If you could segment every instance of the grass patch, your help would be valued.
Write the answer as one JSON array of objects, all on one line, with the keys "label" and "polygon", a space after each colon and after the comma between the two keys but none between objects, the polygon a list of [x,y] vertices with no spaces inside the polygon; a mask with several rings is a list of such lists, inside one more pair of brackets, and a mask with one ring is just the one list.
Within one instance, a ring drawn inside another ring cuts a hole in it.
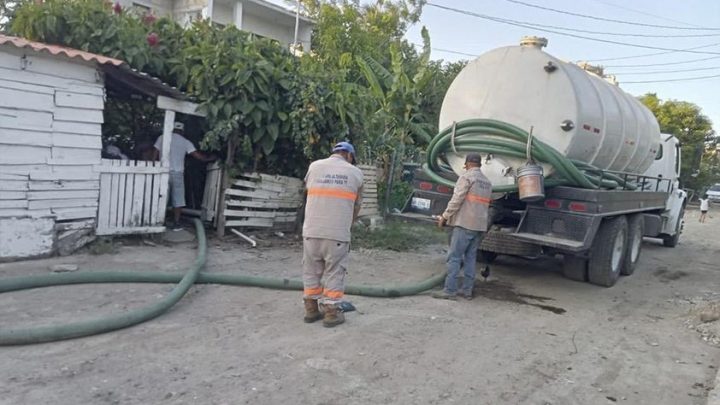
[{"label": "grass patch", "polygon": [[357,247],[371,249],[383,249],[395,251],[408,251],[417,249],[421,247],[433,244],[447,244],[447,233],[431,225],[425,225],[396,222],[389,222],[384,227],[373,230],[363,226],[354,227],[352,235],[352,246]]}]

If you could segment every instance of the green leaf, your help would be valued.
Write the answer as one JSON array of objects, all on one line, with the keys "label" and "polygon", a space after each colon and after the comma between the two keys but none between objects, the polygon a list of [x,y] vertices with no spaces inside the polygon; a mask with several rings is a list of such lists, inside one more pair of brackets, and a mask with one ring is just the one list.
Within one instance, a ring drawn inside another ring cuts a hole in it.
[{"label": "green leaf", "polygon": [[378,100],[382,100],[386,97],[383,89],[375,73],[365,59],[358,57],[357,59],[357,63],[361,70],[365,78],[369,82],[373,97],[374,97]]},{"label": "green leaf", "polygon": [[265,131],[261,128],[257,127],[253,132],[252,137],[253,142],[257,142],[261,140],[264,136],[265,135]]},{"label": "green leaf", "polygon": [[256,109],[254,109],[251,114],[251,116],[255,124],[259,126],[261,124],[262,118],[262,113],[260,110]]},{"label": "green leaf", "polygon": [[277,139],[279,135],[279,125],[276,123],[271,123],[267,128],[271,138],[273,139],[273,141],[277,140]]},{"label": "green leaf", "polygon": [[270,155],[274,149],[275,144],[275,140],[270,137],[265,137],[261,140],[260,145],[262,148],[265,155]]},{"label": "green leaf", "polygon": [[252,112],[254,108],[254,104],[252,102],[245,100],[246,101],[242,101],[242,103],[240,107],[240,110],[243,115],[248,115]]},{"label": "green leaf", "polygon": [[230,117],[232,114],[232,105],[229,103],[225,103],[223,107],[223,112],[226,118],[230,118]]}]

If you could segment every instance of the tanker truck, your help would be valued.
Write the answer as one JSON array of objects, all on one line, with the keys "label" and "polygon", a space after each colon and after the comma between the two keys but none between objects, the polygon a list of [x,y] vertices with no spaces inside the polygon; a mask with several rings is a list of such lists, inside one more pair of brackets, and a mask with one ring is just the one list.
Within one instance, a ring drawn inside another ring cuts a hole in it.
[{"label": "tanker truck", "polygon": [[660,133],[658,124],[652,113],[635,98],[621,90],[613,78],[604,77],[598,69],[565,62],[543,51],[547,39],[525,36],[519,46],[503,47],[487,52],[468,64],[453,81],[444,98],[439,119],[440,132],[428,146],[425,162],[413,177],[414,192],[399,215],[406,218],[431,218],[441,214],[450,199],[454,182],[462,172],[465,154],[478,151],[483,157],[482,172],[493,182],[492,224],[481,245],[479,259],[491,262],[498,254],[534,258],[544,255],[562,256],[562,273],[568,278],[605,287],[612,287],[622,275],[629,276],[634,272],[641,254],[643,238],[658,238],[666,247],[676,247],[681,233],[687,195],[679,186],[680,143],[674,136]]}]

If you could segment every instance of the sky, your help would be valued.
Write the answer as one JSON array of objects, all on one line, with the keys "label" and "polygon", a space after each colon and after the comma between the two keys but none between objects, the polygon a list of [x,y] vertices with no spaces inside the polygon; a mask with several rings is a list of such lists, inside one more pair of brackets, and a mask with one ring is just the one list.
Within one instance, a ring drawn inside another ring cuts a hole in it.
[{"label": "sky", "polygon": [[[713,122],[715,131],[720,133],[720,0],[516,0],[526,3],[573,13],[636,23],[635,25],[596,20],[529,7],[509,0],[430,0],[423,10],[420,22],[409,29],[406,38],[417,45],[422,43],[420,32],[423,25],[428,28],[431,37],[432,58],[452,61],[474,58],[449,51],[478,55],[498,47],[518,44],[521,37],[527,35],[543,36],[550,41],[545,51],[563,60],[570,61],[631,57],[659,53],[665,51],[598,42],[501,23],[438,8],[430,4],[444,6],[502,19],[607,33],[620,33],[625,35],[617,36],[573,32],[577,35],[646,46],[673,49],[687,49],[712,44],[716,45],[693,50],[699,53],[673,52],[653,56],[592,62],[606,66],[605,73],[616,74],[622,89],[635,96],[650,92],[655,93],[662,99],[674,99],[696,103]],[[641,81],[679,79],[713,75],[718,77],[700,80],[654,83],[624,83],[631,81]],[[671,73],[650,73],[668,70],[704,69],[709,69]],[[632,37],[625,34],[664,35],[670,37]],[[682,27],[691,29],[670,29],[637,24]],[[680,64],[673,63],[706,58],[714,59]],[[683,35],[708,35],[704,37],[677,37]],[[634,68],[620,65],[654,65]],[[716,30],[699,30],[700,26]]]}]

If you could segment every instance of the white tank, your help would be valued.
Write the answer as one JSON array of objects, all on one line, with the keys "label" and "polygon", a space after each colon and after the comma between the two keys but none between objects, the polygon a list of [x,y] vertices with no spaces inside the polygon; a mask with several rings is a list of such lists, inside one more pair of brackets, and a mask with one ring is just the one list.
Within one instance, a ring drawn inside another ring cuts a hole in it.
[{"label": "white tank", "polygon": [[[542,51],[541,47],[548,42],[542,38],[524,38],[520,46],[503,47],[487,52],[468,64],[459,74],[447,91],[440,114],[439,125],[441,129],[463,120],[475,118],[489,118],[513,124],[528,131],[533,127],[533,136],[551,146],[570,158],[589,163],[602,169],[638,173],[643,173],[654,160],[660,140],[659,126],[652,113],[636,99],[602,78],[575,65],[564,62]],[[515,184],[514,176],[518,167],[525,164],[525,160],[498,156],[485,156],[483,171],[494,184]],[[448,158],[456,173],[462,173],[463,157],[450,154]],[[547,176],[553,168],[544,166]]]}]

